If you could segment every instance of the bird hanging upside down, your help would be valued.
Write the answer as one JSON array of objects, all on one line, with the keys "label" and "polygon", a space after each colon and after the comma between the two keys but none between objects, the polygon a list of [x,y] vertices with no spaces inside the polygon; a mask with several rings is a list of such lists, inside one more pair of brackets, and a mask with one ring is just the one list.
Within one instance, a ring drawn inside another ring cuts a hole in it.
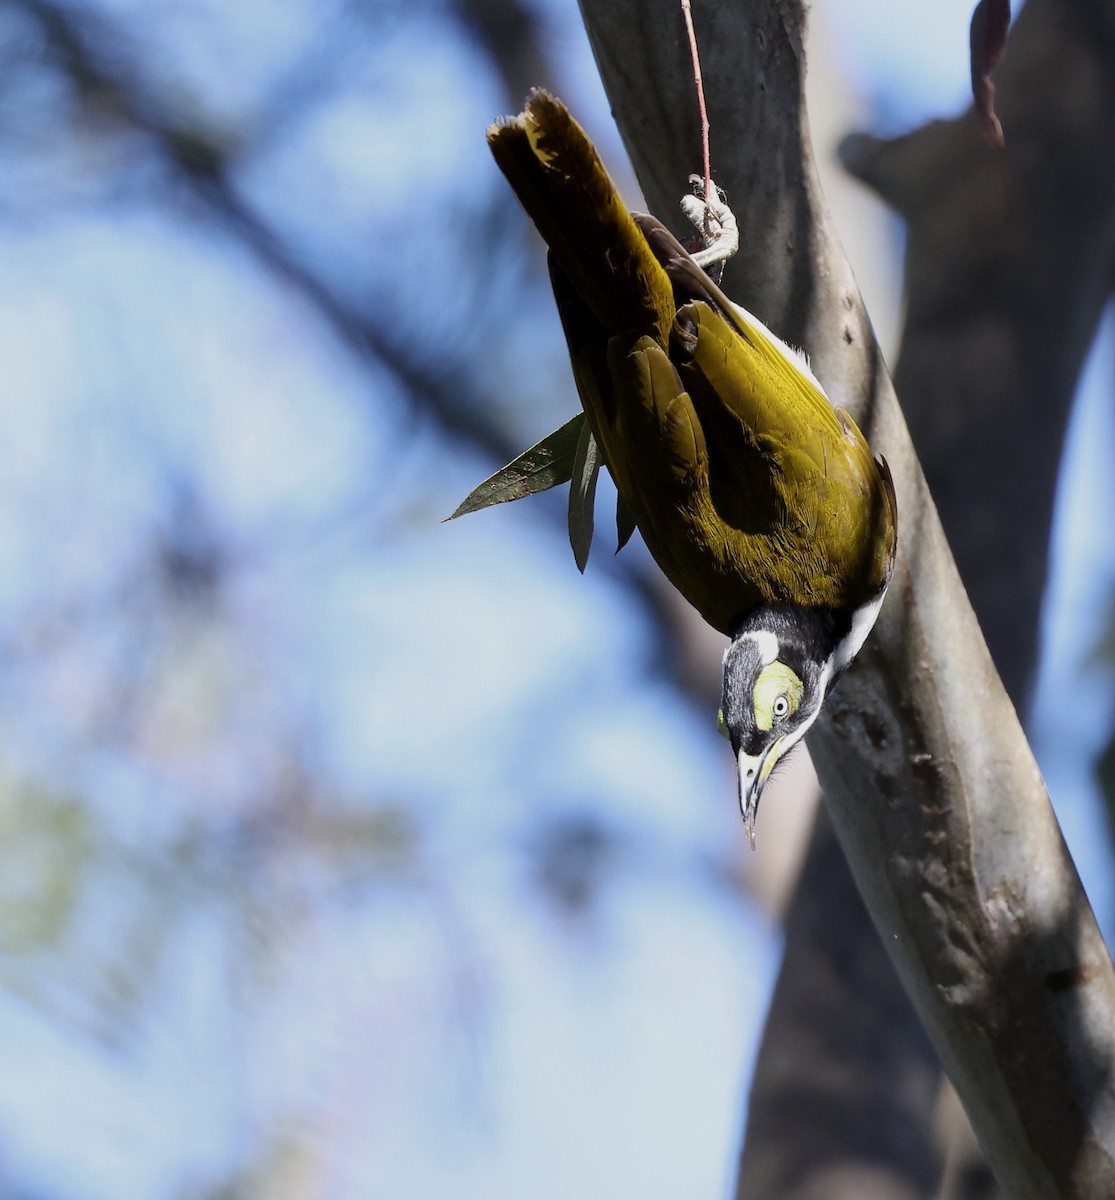
[{"label": "bird hanging upside down", "polygon": [[[491,489],[502,477],[536,470],[549,441],[565,436],[565,453],[541,486],[594,474],[591,465],[605,464],[618,490],[620,538],[633,521],[664,574],[710,625],[728,635],[719,723],[738,762],[740,804],[752,848],[758,800],[773,768],[812,726],[830,689],[858,652],[878,615],[894,563],[897,513],[892,478],[847,413],[832,406],[805,360],[750,314],[733,304],[658,219],[627,210],[588,137],[559,101],[536,89],[521,115],[492,125],[487,135],[493,156],[548,245],[551,278],[584,414],[476,490],[454,515],[540,488]],[[578,552],[571,507],[571,534],[582,570],[588,543]]]}]

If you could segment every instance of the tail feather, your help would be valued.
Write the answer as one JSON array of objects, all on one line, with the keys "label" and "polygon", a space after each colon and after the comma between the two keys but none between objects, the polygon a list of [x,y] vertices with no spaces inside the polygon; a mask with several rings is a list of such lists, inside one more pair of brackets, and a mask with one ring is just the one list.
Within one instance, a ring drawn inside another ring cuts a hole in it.
[{"label": "tail feather", "polygon": [[530,93],[523,113],[490,126],[488,139],[494,158],[551,250],[554,262],[599,321],[610,332],[636,331],[653,334],[665,342],[675,310],[670,282],[607,173],[590,139],[561,102],[538,88]]}]

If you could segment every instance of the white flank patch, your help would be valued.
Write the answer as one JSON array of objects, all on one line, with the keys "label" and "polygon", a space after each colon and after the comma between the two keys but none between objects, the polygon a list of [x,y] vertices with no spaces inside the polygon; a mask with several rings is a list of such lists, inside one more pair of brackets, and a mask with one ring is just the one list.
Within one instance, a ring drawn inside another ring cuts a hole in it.
[{"label": "white flank patch", "polygon": [[885,587],[882,592],[874,601],[860,607],[853,615],[849,633],[837,647],[833,659],[833,671],[840,674],[848,666],[859,652],[876,621],[886,593]]},{"label": "white flank patch", "polygon": [[771,343],[792,367],[807,378],[824,395],[828,396],[812,371],[807,356],[784,342],[776,335],[760,320],[741,306],[733,303],[733,307],[744,324]]}]

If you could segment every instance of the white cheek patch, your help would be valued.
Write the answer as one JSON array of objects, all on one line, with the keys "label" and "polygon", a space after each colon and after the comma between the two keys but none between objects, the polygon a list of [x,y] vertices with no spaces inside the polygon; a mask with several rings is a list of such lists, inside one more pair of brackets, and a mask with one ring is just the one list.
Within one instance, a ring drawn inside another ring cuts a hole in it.
[{"label": "white cheek patch", "polygon": [[739,639],[749,639],[755,643],[759,652],[763,665],[768,666],[778,658],[779,650],[779,644],[777,636],[773,632],[762,630],[744,632]]}]

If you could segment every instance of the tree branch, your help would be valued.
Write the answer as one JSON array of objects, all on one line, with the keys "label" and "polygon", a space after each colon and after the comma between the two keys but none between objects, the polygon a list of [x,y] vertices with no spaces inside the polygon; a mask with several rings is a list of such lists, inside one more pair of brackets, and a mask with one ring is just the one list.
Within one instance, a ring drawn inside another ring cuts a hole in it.
[{"label": "tree branch", "polygon": [[945,530],[1004,683],[1019,709],[1025,707],[1036,663],[1039,625],[1060,456],[1076,383],[1111,287],[1115,247],[1115,18],[1112,0],[1030,0],[1010,32],[1008,56],[996,75],[997,109],[1006,131],[1007,152],[998,154],[982,144],[974,114],[929,124],[902,138],[886,141],[860,135],[845,140],[841,153],[846,166],[899,210],[907,224],[906,269],[908,308],[894,379]]},{"label": "tree branch", "polygon": [[941,1077],[940,1063],[895,974],[894,967],[867,914],[825,811],[821,805],[796,891],[785,920],[786,958],[774,991],[756,1067],[736,1188],[737,1199],[925,1200],[936,1195],[940,1162],[933,1121]]},{"label": "tree branch", "polygon": [[[940,526],[852,278],[821,199],[802,111],[801,10],[796,4],[755,1],[743,10],[725,5],[697,13],[717,156],[742,232],[742,251],[727,273],[725,287],[786,339],[804,346],[829,393],[851,410],[893,469],[899,496],[901,540],[891,595],[860,662],[836,692],[811,744],[828,807],[863,897],[963,1101],[1000,1182],[1012,1198],[1115,1195],[1115,1131],[1111,1124],[1115,976],[1012,706],[992,666]],[[679,13],[673,0],[582,0],[583,13],[614,110],[651,207],[669,219],[699,144]]]}]

